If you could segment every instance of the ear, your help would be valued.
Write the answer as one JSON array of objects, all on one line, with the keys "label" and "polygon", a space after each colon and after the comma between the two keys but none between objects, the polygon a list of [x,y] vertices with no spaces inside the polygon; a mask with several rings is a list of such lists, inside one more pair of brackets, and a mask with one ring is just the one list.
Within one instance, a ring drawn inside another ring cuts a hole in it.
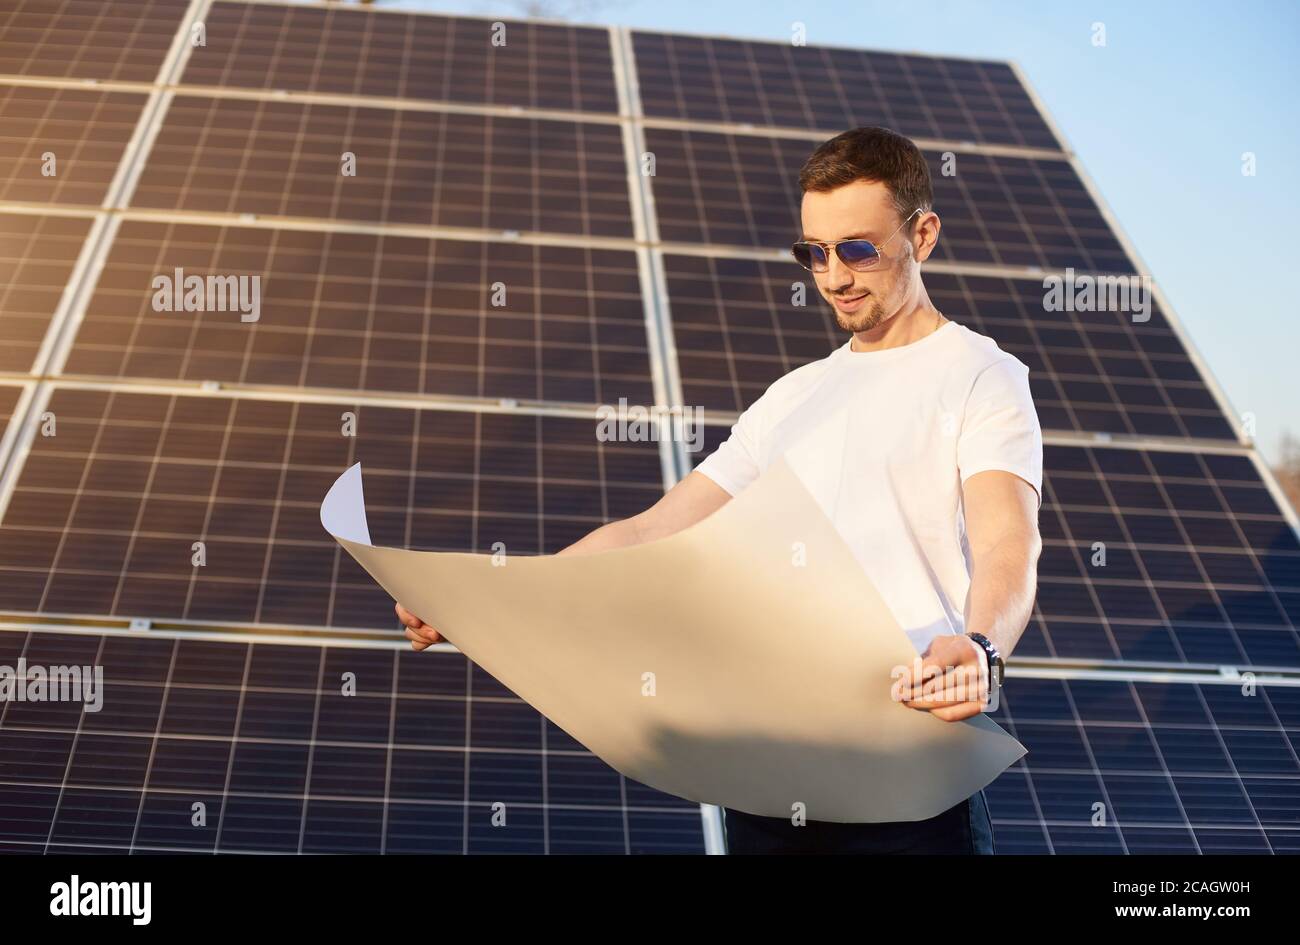
[{"label": "ear", "polygon": [[917,262],[923,262],[928,259],[937,243],[941,226],[940,218],[931,210],[919,217],[916,223],[912,236],[912,241]]}]

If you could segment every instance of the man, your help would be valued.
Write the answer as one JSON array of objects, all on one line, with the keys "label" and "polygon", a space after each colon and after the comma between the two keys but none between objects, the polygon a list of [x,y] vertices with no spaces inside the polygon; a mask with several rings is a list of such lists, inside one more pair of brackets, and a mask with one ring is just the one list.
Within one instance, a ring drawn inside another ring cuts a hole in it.
[{"label": "man", "polygon": [[[739,417],[728,440],[646,512],[602,526],[559,553],[587,553],[651,541],[686,528],[717,510],[783,454],[833,522],[921,654],[920,668],[903,668],[892,693],[909,707],[951,722],[972,717],[986,706],[990,673],[1014,648],[1029,619],[1035,592],[1042,463],[1041,433],[1027,382],[1027,367],[988,339],[944,317],[931,302],[920,275],[940,233],[927,165],[914,143],[884,128],[858,128],[819,145],[800,172],[802,238],[792,249],[851,338],[831,355],[780,377]],[[876,852],[993,853],[991,824],[983,791],[926,821],[874,824],[796,823],[724,810],[729,852]],[[441,635],[400,606],[396,608],[417,651],[439,641]],[[961,686],[972,673],[982,680],[980,687]]]}]

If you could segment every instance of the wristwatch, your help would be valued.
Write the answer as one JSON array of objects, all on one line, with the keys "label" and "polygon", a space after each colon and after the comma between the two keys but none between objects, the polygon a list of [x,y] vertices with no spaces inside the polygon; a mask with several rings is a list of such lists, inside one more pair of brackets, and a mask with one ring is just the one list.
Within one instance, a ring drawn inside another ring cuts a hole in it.
[{"label": "wristwatch", "polygon": [[991,703],[995,698],[995,690],[1000,689],[1004,668],[1004,661],[998,649],[985,635],[975,632],[965,634],[982,648],[986,654],[989,674],[989,692]]}]

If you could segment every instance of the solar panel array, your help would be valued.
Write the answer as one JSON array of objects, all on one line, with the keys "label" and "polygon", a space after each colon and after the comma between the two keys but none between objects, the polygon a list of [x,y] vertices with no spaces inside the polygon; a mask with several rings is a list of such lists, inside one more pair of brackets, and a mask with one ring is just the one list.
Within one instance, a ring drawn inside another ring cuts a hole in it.
[{"label": "solar panel array", "polygon": [[[45,407],[56,419],[55,435],[35,436],[0,527],[0,611],[72,613],[179,619],[214,624],[282,624],[346,628],[391,626],[389,597],[319,526],[319,502],[342,469],[362,462],[373,534],[425,550],[491,552],[498,541],[518,554],[554,553],[604,522],[639,512],[663,493],[658,444],[595,441],[590,420],[516,412],[494,413],[204,396],[58,388]],[[194,542],[203,542],[204,565],[194,566]],[[356,436],[340,434],[351,423]]]},{"label": "solar panel array", "polygon": [[97,206],[105,199],[147,99],[138,93],[6,84],[0,82],[0,155],[0,200],[35,204]]},{"label": "solar panel array", "polygon": [[[337,9],[327,11],[286,5],[215,2],[204,17],[210,41],[192,52],[183,77],[187,85],[360,95],[421,101],[617,114],[618,101],[613,80],[613,55],[606,31],[531,22],[512,22],[500,32],[481,19],[401,14],[374,16],[368,11]],[[496,35],[490,56],[483,54]]]},{"label": "solar panel array", "polygon": [[309,646],[89,634],[0,632],[0,664],[101,666],[105,696],[99,712],[83,712],[80,703],[5,703],[0,712],[0,850],[11,852],[470,853],[703,853],[700,807],[622,778],[460,654],[348,646]]},{"label": "solar panel array", "polygon": [[[1035,404],[1043,429],[1086,433],[1232,440],[1236,433],[1163,311],[1155,304],[1147,322],[1134,323],[1124,312],[1092,313],[1042,310],[1043,281],[942,271],[926,274],[926,288],[937,307],[951,318],[996,339],[1001,347],[1028,365]],[[673,302],[673,326],[686,402],[726,414],[745,410],[777,378],[843,344],[843,334],[796,263],[739,257],[665,254],[667,286]]]},{"label": "solar panel array", "polygon": [[706,123],[763,125],[786,129],[814,129],[834,133],[859,125],[884,125],[910,137],[1056,149],[1058,142],[1012,69],[1006,64],[813,46],[653,33],[637,31],[632,36],[644,115]]},{"label": "solar panel array", "polygon": [[998,853],[1227,854],[1300,853],[1300,833],[1297,828],[1298,739],[1300,732],[1300,689],[1290,686],[1252,688],[1247,695],[1239,684],[1029,678],[1008,680],[1004,704],[993,717],[1025,745],[1029,753],[986,789]]},{"label": "solar panel array", "polygon": [[42,216],[0,213],[0,304],[0,370],[24,375],[37,367],[36,362],[56,311],[91,228],[90,217]]},{"label": "solar panel array", "polygon": [[153,82],[179,26],[190,0],[139,0],[135,2],[104,2],[100,0],[7,0],[0,8],[0,74],[16,76],[32,76],[107,81]]},{"label": "solar panel array", "polygon": [[[391,648],[196,641],[118,635],[0,632],[0,660],[104,667],[106,699],[100,712],[86,713],[76,704],[5,703],[0,715],[0,851],[17,852],[451,853],[456,852],[702,852],[699,808],[623,779],[481,670],[454,653],[416,654]],[[1295,687],[1261,688],[1248,697],[1227,685],[1012,678],[996,719],[1029,747],[1029,754],[988,788],[999,853],[1300,852],[1294,821],[1300,698]]]},{"label": "solar panel array", "polygon": [[[424,238],[385,234],[126,221],[116,236],[65,368],[66,373],[111,378],[233,382],[253,385],[584,403],[653,402],[650,357],[635,253],[626,250]],[[264,280],[260,320],[252,327],[226,312],[196,312],[186,319],[160,318],[139,286],[176,267],[196,272],[259,272]],[[486,287],[498,281],[507,287],[506,305],[495,311],[486,304]]]},{"label": "solar panel array", "polygon": [[[1129,272],[1133,266],[1068,160],[1061,158],[1029,158],[971,153],[924,151],[931,166],[935,206],[943,210],[944,233],[932,256],[934,261],[1102,272]],[[660,234],[668,242],[717,244],[726,247],[787,247],[799,231],[798,171],[815,144],[804,138],[650,127],[646,135],[648,149],[657,156],[653,187]],[[941,154],[953,153],[955,174],[945,174]]]},{"label": "solar panel array", "polygon": [[[170,210],[412,225],[526,231],[629,238],[633,237],[626,171],[618,127],[608,124],[292,102],[212,98],[176,95],[147,161],[133,199],[134,206]],[[354,156],[356,178],[339,173],[346,155]]]},{"label": "solar panel array", "polygon": [[[1048,444],[1039,602],[1017,658],[1060,668],[1101,667],[1105,680],[1011,678],[1004,720],[1032,751],[990,789],[1000,850],[1294,849],[1300,826],[1293,698],[1284,682],[1237,706],[1230,685],[1129,681],[1169,667],[1290,672],[1300,665],[1300,550],[1293,521],[1158,292],[1149,315],[1045,311],[1045,274],[1138,274],[1137,261],[1018,72],[1002,63],[567,25],[244,0],[7,0],[0,12],[0,408],[0,642],[0,661],[98,662],[108,669],[110,698],[102,715],[5,704],[1,730],[0,847],[29,850],[694,852],[717,848],[717,814],[625,781],[455,653],[400,651],[387,597],[319,528],[318,502],[342,468],[361,460],[376,541],[437,550],[553,553],[600,524],[642,510],[726,436],[729,424],[775,379],[844,343],[806,274],[781,254],[798,230],[797,168],[820,138],[856,124],[883,123],[917,139],[931,164],[944,233],[925,281],[939,308],[1027,362]],[[705,407],[705,451],[670,442],[599,442],[592,408],[620,402]],[[359,695],[341,696],[335,679],[355,671]],[[490,825],[495,802],[508,805],[507,828]],[[190,825],[193,803],[207,806],[207,827]]]}]

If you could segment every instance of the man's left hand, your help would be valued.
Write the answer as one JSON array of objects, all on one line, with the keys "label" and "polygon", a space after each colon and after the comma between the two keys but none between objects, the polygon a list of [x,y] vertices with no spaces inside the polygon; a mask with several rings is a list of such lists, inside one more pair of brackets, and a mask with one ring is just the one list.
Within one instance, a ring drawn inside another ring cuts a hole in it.
[{"label": "man's left hand", "polygon": [[930,712],[940,719],[953,722],[969,718],[983,711],[988,701],[988,675],[987,658],[982,648],[967,635],[937,636],[921,656],[919,674],[915,661],[895,680],[891,693],[894,698],[910,708]]}]

